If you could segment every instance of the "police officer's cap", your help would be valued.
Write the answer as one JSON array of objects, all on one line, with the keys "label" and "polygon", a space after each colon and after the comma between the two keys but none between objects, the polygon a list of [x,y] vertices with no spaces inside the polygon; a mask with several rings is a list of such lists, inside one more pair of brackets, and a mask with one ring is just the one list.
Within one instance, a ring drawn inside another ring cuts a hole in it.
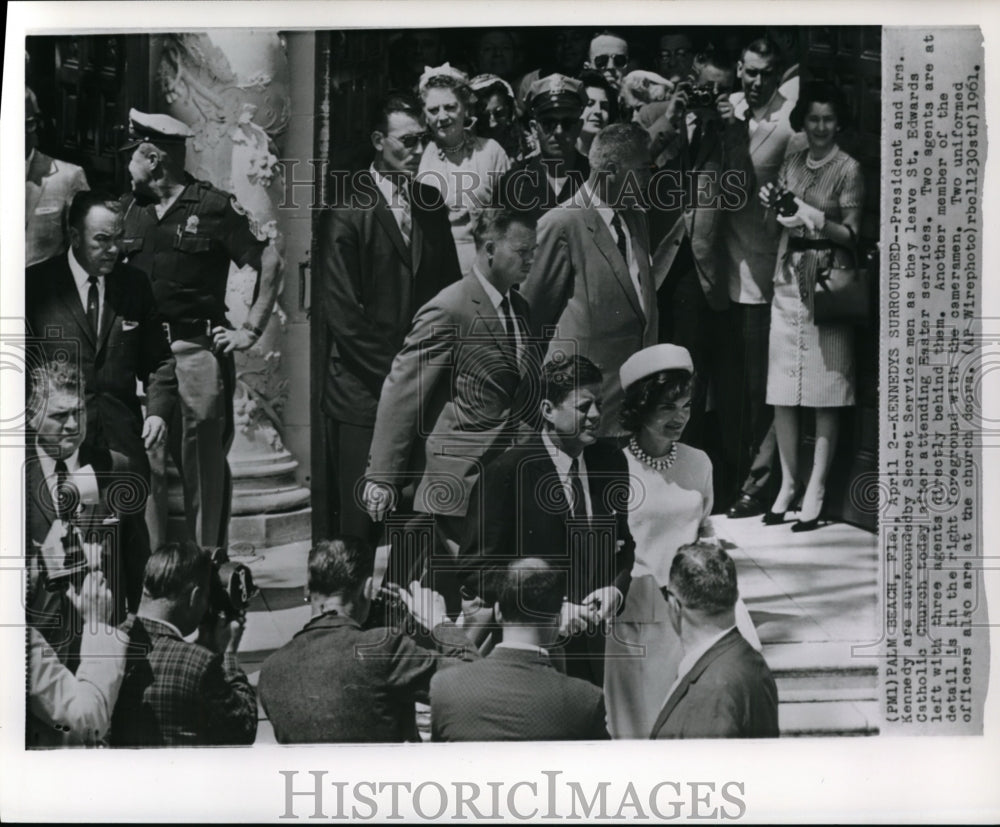
[{"label": "police officer's cap", "polygon": [[188,125],[178,119],[162,114],[152,114],[144,113],[132,108],[129,112],[129,131],[127,143],[120,147],[120,151],[131,150],[143,143],[147,142],[159,145],[168,144],[182,144],[194,134]]},{"label": "police officer's cap", "polygon": [[531,84],[526,99],[527,104],[532,116],[537,117],[545,112],[557,109],[565,109],[576,110],[582,113],[588,101],[584,87],[581,81],[561,74],[551,74],[537,80]]}]

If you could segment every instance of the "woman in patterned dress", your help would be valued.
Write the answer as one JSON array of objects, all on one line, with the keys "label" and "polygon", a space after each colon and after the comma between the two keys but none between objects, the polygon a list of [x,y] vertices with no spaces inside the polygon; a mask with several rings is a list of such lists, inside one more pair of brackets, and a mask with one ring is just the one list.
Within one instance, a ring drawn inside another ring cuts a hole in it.
[{"label": "woman in patterned dress", "polygon": [[448,208],[452,231],[463,275],[470,273],[475,257],[475,249],[471,231],[472,220],[482,209],[491,206],[495,185],[511,165],[504,149],[494,139],[475,136],[467,127],[474,99],[466,74],[446,63],[439,67],[427,69],[420,79],[419,90],[423,103],[426,120],[432,139],[425,148],[418,171],[418,180],[439,189]]},{"label": "woman in patterned dress", "polygon": [[[838,437],[840,407],[854,405],[854,360],[852,327],[841,325],[816,325],[812,309],[817,277],[826,268],[851,266],[863,201],[864,185],[860,164],[838,147],[836,140],[847,110],[841,93],[828,82],[805,83],[789,120],[794,129],[805,132],[808,147],[787,156],[778,175],[777,188],[793,193],[798,211],[790,217],[776,216],[785,229],[779,246],[771,321],[766,403],[773,405],[783,481],[772,508],[764,517],[765,524],[779,524],[795,498],[799,440],[798,407],[814,409],[816,421],[814,457],[797,522],[792,527],[793,532],[816,529],[823,506],[826,481]],[[760,190],[765,206],[772,200],[772,186]]]}]

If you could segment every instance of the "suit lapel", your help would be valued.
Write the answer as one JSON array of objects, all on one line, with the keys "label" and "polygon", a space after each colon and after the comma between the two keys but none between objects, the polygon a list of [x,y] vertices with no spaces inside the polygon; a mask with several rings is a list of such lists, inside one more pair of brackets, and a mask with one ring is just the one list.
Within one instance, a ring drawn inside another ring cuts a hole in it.
[{"label": "suit lapel", "polygon": [[124,294],[124,287],[121,274],[116,268],[105,280],[105,294],[101,317],[101,327],[97,345],[97,353],[105,347],[110,331],[119,318],[119,312]]},{"label": "suit lapel", "polygon": [[545,485],[544,491],[545,511],[549,513],[558,514],[564,522],[569,512],[569,504],[566,498],[564,489],[556,468],[544,444],[539,437],[536,444],[537,450],[535,461],[528,464],[526,473],[529,478],[530,491],[540,491],[539,486]]},{"label": "suit lapel", "polygon": [[657,718],[650,737],[654,739],[659,730],[663,727],[670,715],[687,693],[688,689],[715,660],[738,643],[739,631],[734,628],[702,655],[670,695]]},{"label": "suit lapel", "polygon": [[369,176],[371,187],[377,194],[374,212],[376,219],[381,225],[391,240],[398,254],[408,266],[412,266],[411,255],[394,216],[389,208],[384,196],[373,179]]},{"label": "suit lapel", "polygon": [[585,215],[586,225],[590,231],[595,245],[610,266],[615,276],[637,316],[645,322],[645,317],[626,265],[622,258],[609,229],[595,209],[591,208]]},{"label": "suit lapel", "polygon": [[[55,286],[57,294],[92,348],[96,346],[95,337],[88,321],[67,259],[62,258],[56,271]],[[64,331],[65,335],[70,331]]]},{"label": "suit lapel", "polygon": [[488,331],[494,338],[500,351],[508,361],[512,361],[505,329],[498,310],[493,304],[474,272],[465,277],[471,280],[469,297],[475,309],[475,314],[479,320],[477,327]]},{"label": "suit lapel", "polygon": [[[411,195],[411,239],[410,244],[412,260],[412,268],[414,275],[418,272],[421,262],[423,249],[424,234],[422,226],[422,221],[424,214],[416,205],[415,202],[424,203],[421,197],[413,198]],[[413,191],[420,185],[413,183]]]}]

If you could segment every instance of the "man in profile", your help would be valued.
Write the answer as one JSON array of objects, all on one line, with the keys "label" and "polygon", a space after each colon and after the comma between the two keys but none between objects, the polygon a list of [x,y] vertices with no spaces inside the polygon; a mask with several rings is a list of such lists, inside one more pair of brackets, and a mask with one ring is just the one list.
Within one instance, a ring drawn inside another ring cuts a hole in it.
[{"label": "man in profile", "polygon": [[684,653],[675,682],[666,693],[665,702],[649,736],[653,739],[702,738],[769,738],[778,736],[778,696],[774,679],[762,655],[752,648],[736,628],[735,611],[738,594],[735,562],[722,548],[707,544],[690,544],[678,549],[671,566],[669,585],[662,589],[672,625],[680,637]]},{"label": "man in profile", "polygon": [[414,701],[425,700],[433,672],[451,659],[471,659],[478,656],[470,642],[447,616],[442,597],[414,582],[409,590],[398,588],[392,591],[426,632],[418,641],[400,630],[381,627],[363,629],[376,590],[373,578],[375,551],[360,538],[342,536],[315,544],[309,555],[306,593],[313,617],[293,639],[263,662],[259,683],[260,698],[279,743],[365,742],[418,741]]},{"label": "man in profile", "polygon": [[555,740],[607,740],[603,691],[589,682],[560,673],[553,665],[548,650],[559,634],[563,592],[566,587],[566,575],[543,560],[530,558],[512,562],[502,579],[495,611],[503,630],[503,639],[487,658],[460,668],[445,670],[435,674],[431,682],[431,738],[438,741]]}]

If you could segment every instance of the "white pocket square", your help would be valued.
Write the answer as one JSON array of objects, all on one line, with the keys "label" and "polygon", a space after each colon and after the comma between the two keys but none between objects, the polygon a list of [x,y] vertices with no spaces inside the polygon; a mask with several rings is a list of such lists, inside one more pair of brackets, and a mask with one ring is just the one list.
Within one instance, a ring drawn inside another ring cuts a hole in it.
[{"label": "white pocket square", "polygon": [[136,321],[131,321],[122,319],[122,331],[125,332],[133,330],[139,327],[139,323]]}]

